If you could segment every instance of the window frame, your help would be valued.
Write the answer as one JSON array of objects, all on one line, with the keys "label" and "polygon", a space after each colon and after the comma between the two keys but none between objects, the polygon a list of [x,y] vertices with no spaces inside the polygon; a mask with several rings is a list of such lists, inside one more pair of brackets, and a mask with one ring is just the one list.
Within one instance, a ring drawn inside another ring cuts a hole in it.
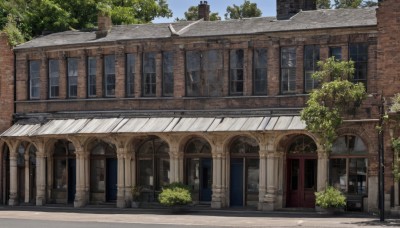
[{"label": "window frame", "polygon": [[[304,50],[303,66],[304,82],[304,91],[305,93],[309,93],[314,89],[318,88],[320,86],[320,82],[312,77],[312,73],[313,75],[317,70],[318,72],[318,66],[317,64],[319,60],[320,62],[320,46],[318,45],[305,45],[303,50]],[[312,49],[312,58],[310,59],[307,58],[308,54],[306,53],[308,49]],[[309,87],[307,86],[309,82],[312,84],[311,88],[307,88]],[[307,65],[309,60],[312,66]]]},{"label": "window frame", "polygon": [[136,54],[132,53],[128,53],[125,55],[126,65],[125,69],[126,77],[126,84],[125,93],[126,97],[134,97],[135,87],[134,89],[135,83],[135,74],[136,66],[135,68],[136,60]]},{"label": "window frame", "polygon": [[[145,97],[153,97],[157,96],[157,53],[155,52],[144,52],[142,58],[142,96]],[[149,70],[151,69],[150,68],[154,67],[154,69]],[[152,63],[148,61],[153,61],[153,63]],[[152,65],[154,66],[149,66]]]},{"label": "window frame", "polygon": [[[78,94],[78,85],[79,59],[77,58],[73,58],[67,58],[67,92],[68,98],[77,98]],[[77,74],[70,74],[71,64],[74,62],[76,65],[76,71],[73,71]],[[75,93],[76,91],[76,94],[72,94],[73,89],[74,87],[76,88]]]},{"label": "window frame", "polygon": [[[362,82],[364,84],[365,88],[367,88],[368,76],[368,57],[369,59],[368,53],[369,44],[368,46],[368,43],[359,42],[361,43],[350,43],[348,47],[348,59],[354,61],[354,67],[355,69],[353,77],[351,80],[354,83]],[[356,53],[352,53],[351,51],[353,47],[357,48]],[[364,78],[359,78],[359,77],[362,73],[363,72],[365,73]],[[365,53],[362,52],[361,48],[365,48]],[[352,56],[356,56],[354,60]]]},{"label": "window frame", "polygon": [[[28,62],[29,66],[29,99],[32,100],[36,100],[40,99],[40,70],[41,64],[39,60],[31,60]],[[37,71],[34,71],[33,70],[32,68],[34,64],[36,65],[37,63]],[[38,96],[35,96],[33,95],[34,89],[36,89],[37,95]],[[34,72],[35,72],[35,74],[33,73]],[[36,77],[33,77],[34,76]]]},{"label": "window frame", "polygon": [[[268,95],[268,49],[263,47],[264,48],[255,48],[253,51],[253,95]],[[265,67],[259,66],[260,62],[256,60],[259,58],[256,52],[261,51],[265,52]],[[257,85],[261,84],[263,80],[257,80],[257,77],[261,77],[260,78],[264,77],[265,85],[261,87],[265,87],[263,91],[259,91],[256,89]],[[265,72],[263,76],[258,76],[258,71],[260,70]]]},{"label": "window frame", "polygon": [[[97,96],[97,79],[96,81],[97,75],[97,58],[92,56],[89,56],[87,59],[87,96],[90,98],[92,98]],[[93,60],[94,68],[92,65],[91,67],[91,63]],[[94,72],[91,71],[94,70]]]},{"label": "window frame", "polygon": [[[340,46],[330,46],[329,49],[329,57],[331,57],[335,56],[335,60],[340,61],[342,61],[343,57],[342,52],[342,47]],[[334,51],[332,50],[337,50],[339,49],[340,51],[340,58],[336,58],[337,55],[334,55],[333,53]]]},{"label": "window frame", "polygon": [[[167,97],[172,97],[174,94],[174,52],[170,51],[166,51],[162,53],[162,60],[163,58],[162,67],[162,96]],[[170,91],[168,89],[169,87]],[[168,57],[165,56],[170,56]],[[170,80],[167,79],[172,79]]]},{"label": "window frame", "polygon": [[[296,89],[297,65],[297,47],[291,46],[287,46],[289,47],[281,47],[280,54],[280,90],[281,94],[294,94],[296,93]],[[287,62],[293,61],[293,66],[288,65],[290,64],[284,65],[283,62],[284,58],[282,57],[287,53],[289,54]],[[288,79],[284,80],[284,72],[288,73],[287,74],[287,78]],[[290,53],[294,54],[294,59],[291,59]],[[287,88],[285,91],[284,88],[285,81],[287,84]],[[293,75],[289,74],[293,72]],[[292,52],[289,50],[293,50]]]},{"label": "window frame", "polygon": [[231,49],[229,57],[230,57],[229,64],[229,95],[232,96],[243,96],[244,94],[245,72],[244,68],[245,56],[244,49]]},{"label": "window frame", "polygon": [[[60,69],[59,60],[57,59],[49,59],[48,62],[48,89],[49,87],[48,95],[49,99],[54,99],[59,98],[59,91],[60,83],[59,85],[60,73]],[[53,64],[57,64],[53,66],[57,68],[54,72],[52,66]]]},{"label": "window frame", "polygon": [[[105,55],[104,58],[104,66],[103,64],[104,72],[103,80],[104,88],[104,96],[107,97],[115,97],[116,95],[116,67],[115,60],[116,62],[116,57],[113,53],[109,55]],[[108,68],[107,60],[108,61],[110,61],[110,68]]]}]

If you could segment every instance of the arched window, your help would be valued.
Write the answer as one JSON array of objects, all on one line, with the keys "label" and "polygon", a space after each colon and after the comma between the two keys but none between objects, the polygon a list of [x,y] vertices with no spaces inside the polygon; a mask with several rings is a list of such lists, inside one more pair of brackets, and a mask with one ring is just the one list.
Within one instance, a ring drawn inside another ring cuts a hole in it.
[{"label": "arched window", "polygon": [[329,180],[330,184],[349,194],[363,195],[367,193],[367,169],[368,165],[367,152],[367,148],[362,139],[354,135],[345,135],[337,138],[333,144],[332,151],[330,157],[330,167]]},{"label": "arched window", "polygon": [[169,148],[168,144],[160,138],[156,137],[151,137],[144,141],[140,146],[137,153],[137,184],[143,188],[143,196],[145,201],[151,201],[155,200],[156,195],[156,191],[161,190],[161,187],[169,183],[170,177],[169,175],[170,171]]},{"label": "arched window", "polygon": [[308,136],[302,135],[298,136],[297,136],[290,145],[289,148],[288,153],[292,155],[299,154],[315,154],[317,150],[317,147],[313,139]]}]

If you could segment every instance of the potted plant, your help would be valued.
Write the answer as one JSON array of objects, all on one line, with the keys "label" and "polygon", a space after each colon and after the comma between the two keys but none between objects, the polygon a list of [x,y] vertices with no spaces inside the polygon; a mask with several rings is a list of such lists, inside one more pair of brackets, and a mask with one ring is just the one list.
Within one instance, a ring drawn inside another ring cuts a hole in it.
[{"label": "potted plant", "polygon": [[328,186],[325,190],[321,191],[315,193],[316,199],[316,205],[317,207],[322,208],[318,211],[332,214],[335,213],[342,211],[344,207],[346,204],[346,198],[341,191],[337,189],[332,186]]},{"label": "potted plant", "polygon": [[190,189],[190,187],[181,183],[177,182],[175,182],[170,184],[163,187],[161,192],[158,197],[160,204],[168,207],[172,209],[172,212],[181,212],[186,211],[189,209],[189,205],[192,203],[192,199]]},{"label": "potted plant", "polygon": [[133,186],[131,190],[132,197],[132,201],[131,206],[133,208],[138,208],[140,205],[140,196],[142,189],[142,187],[140,186]]}]

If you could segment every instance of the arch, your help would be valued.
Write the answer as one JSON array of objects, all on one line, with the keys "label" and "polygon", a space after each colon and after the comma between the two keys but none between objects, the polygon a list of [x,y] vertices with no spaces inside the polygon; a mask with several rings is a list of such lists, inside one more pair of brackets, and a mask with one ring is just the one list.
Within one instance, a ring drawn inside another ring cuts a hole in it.
[{"label": "arch", "polygon": [[37,174],[36,167],[36,156],[37,150],[36,146],[33,142],[25,141],[20,141],[17,145],[16,149],[17,165],[17,176],[12,178],[17,178],[17,198],[19,203],[35,204],[36,200],[36,172]]},{"label": "arch", "polygon": [[288,144],[290,144],[294,137],[299,136],[297,135],[302,135],[310,137],[315,143],[317,147],[317,151],[321,151],[323,150],[319,140],[315,135],[309,132],[305,131],[293,131],[291,132],[286,132],[277,136],[274,143],[274,149],[275,147],[277,151],[287,152],[288,146]]}]

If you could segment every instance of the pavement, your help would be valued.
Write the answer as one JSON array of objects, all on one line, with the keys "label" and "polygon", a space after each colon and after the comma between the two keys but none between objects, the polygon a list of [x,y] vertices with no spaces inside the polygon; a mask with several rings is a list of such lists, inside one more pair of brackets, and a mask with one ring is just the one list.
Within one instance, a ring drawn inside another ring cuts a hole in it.
[{"label": "pavement", "polygon": [[345,213],[337,215],[327,215],[308,210],[302,211],[297,210],[293,211],[287,210],[283,211],[265,212],[252,210],[236,209],[221,210],[206,208],[192,208],[188,211],[178,213],[174,213],[167,209],[118,208],[112,207],[90,207],[80,208],[53,206],[17,206],[13,207],[7,206],[0,206],[0,219],[17,219],[49,221],[67,221],[82,222],[143,224],[196,226],[205,227],[339,227],[343,228],[348,227],[400,227],[400,218],[392,217],[388,217],[384,222],[380,222],[378,216],[365,213]]}]

